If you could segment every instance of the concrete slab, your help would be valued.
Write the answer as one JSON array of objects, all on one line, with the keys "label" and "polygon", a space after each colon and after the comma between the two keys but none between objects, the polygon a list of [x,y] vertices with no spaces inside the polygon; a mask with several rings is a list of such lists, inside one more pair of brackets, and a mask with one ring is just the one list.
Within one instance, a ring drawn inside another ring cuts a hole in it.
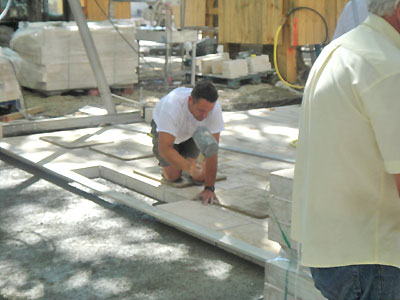
[{"label": "concrete slab", "polygon": [[152,148],[151,146],[141,144],[129,138],[130,139],[120,140],[111,144],[106,144],[94,146],[91,146],[90,149],[91,150],[125,161],[130,160],[135,160],[154,156],[153,155]]},{"label": "concrete slab", "polygon": [[256,188],[243,185],[243,186],[238,187],[220,192],[218,194],[218,199],[221,205],[226,208],[251,217],[258,219],[263,219],[268,218],[269,214],[267,204],[267,200],[264,196],[264,191]]},{"label": "concrete slab", "polygon": [[187,200],[171,203],[156,206],[164,211],[169,212],[173,214],[201,225],[210,229],[219,230],[231,228],[247,224],[250,222],[232,215],[227,212],[222,208],[212,205],[204,205],[199,201]]},{"label": "concrete slab", "polygon": [[92,128],[88,128],[90,129],[86,129],[74,130],[73,132],[69,131],[62,131],[55,133],[51,135],[41,135],[39,138],[44,141],[48,142],[67,149],[73,149],[85,147],[102,144],[110,143],[114,142],[110,139],[104,139],[98,138],[98,134],[102,133],[105,129]]},{"label": "concrete slab", "polygon": [[258,248],[265,249],[263,250],[275,252],[280,250],[280,246],[279,244],[268,239],[268,235],[266,230],[262,226],[252,223],[247,224],[243,225],[232,228],[222,229],[223,232],[228,235],[234,237]]},{"label": "concrete slab", "polygon": [[293,182],[294,174],[294,168],[289,168],[291,169],[285,169],[277,171],[271,173],[270,178],[271,194],[279,198],[284,199],[288,201],[292,201]]},{"label": "concrete slab", "polygon": [[225,129],[221,135],[221,144],[235,146],[244,150],[250,153],[258,152],[292,159],[295,160],[295,149],[289,143],[298,137],[299,106],[293,106],[271,109],[260,109],[254,110],[224,113]]}]

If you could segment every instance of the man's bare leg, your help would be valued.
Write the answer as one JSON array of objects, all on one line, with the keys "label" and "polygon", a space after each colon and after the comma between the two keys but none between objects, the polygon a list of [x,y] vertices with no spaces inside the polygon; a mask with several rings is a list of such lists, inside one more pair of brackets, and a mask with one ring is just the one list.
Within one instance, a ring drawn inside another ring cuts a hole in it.
[{"label": "man's bare leg", "polygon": [[[205,163],[204,161],[199,163],[196,159],[190,158],[188,158],[192,165],[192,170],[196,170],[195,172],[191,172],[190,176],[192,176],[192,179],[196,181],[203,182],[204,182],[205,178]],[[182,170],[174,166],[170,165],[168,166],[162,167],[162,172],[164,176],[164,178],[168,180],[173,182],[177,180],[181,177],[182,171]]]},{"label": "man's bare leg", "polygon": [[182,170],[174,166],[171,165],[169,166],[162,167],[162,172],[164,176],[164,178],[172,182],[177,181],[181,176]]}]

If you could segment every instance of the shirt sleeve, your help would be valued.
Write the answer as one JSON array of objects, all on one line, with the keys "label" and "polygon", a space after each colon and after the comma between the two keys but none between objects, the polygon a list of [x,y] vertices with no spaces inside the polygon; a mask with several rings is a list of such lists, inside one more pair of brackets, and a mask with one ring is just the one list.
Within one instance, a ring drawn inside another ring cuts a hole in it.
[{"label": "shirt sleeve", "polygon": [[383,158],[386,171],[391,174],[400,174],[400,140],[399,136],[400,130],[400,88],[399,84],[400,80],[400,73],[388,76],[366,89],[361,95],[376,138],[379,149]]}]

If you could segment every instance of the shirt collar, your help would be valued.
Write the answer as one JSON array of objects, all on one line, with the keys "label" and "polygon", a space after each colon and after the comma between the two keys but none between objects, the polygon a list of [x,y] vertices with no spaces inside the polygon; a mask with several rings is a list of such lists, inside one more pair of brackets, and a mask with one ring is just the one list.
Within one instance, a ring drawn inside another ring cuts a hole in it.
[{"label": "shirt collar", "polygon": [[378,32],[382,35],[385,36],[391,40],[396,46],[396,47],[400,49],[400,33],[394,29],[392,25],[388,23],[385,19],[379,16],[374,14],[370,14],[364,22],[363,25],[367,26]]}]

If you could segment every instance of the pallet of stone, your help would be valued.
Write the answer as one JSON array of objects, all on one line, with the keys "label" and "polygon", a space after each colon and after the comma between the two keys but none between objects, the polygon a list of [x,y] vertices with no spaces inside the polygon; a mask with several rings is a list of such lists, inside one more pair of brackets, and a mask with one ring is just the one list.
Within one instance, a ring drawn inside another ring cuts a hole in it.
[{"label": "pallet of stone", "polygon": [[0,103],[8,101],[12,101],[23,98],[22,97],[20,86],[17,80],[13,64],[3,52],[5,48],[0,48]]},{"label": "pallet of stone", "polygon": [[[49,92],[87,88],[95,88],[97,83],[80,36],[78,28],[74,22],[37,22],[20,24],[20,27],[10,42],[13,51],[9,50],[6,54],[14,64],[18,81],[22,86],[41,91]],[[133,24],[117,24],[118,31],[110,24],[106,22],[88,23],[108,85],[124,85],[138,83],[136,68],[138,64],[137,53],[138,46],[135,37],[136,30]]]},{"label": "pallet of stone", "polygon": [[[267,76],[273,72],[271,71],[267,72],[254,74],[249,74],[247,75],[234,78],[223,77],[222,75],[208,74],[196,74],[196,80],[199,79],[205,79],[217,84],[221,84],[225,85],[229,88],[233,89],[237,89],[246,84],[260,84],[262,80],[263,77]],[[186,72],[186,82],[190,82],[190,78],[191,74],[189,71],[187,74]]]}]

